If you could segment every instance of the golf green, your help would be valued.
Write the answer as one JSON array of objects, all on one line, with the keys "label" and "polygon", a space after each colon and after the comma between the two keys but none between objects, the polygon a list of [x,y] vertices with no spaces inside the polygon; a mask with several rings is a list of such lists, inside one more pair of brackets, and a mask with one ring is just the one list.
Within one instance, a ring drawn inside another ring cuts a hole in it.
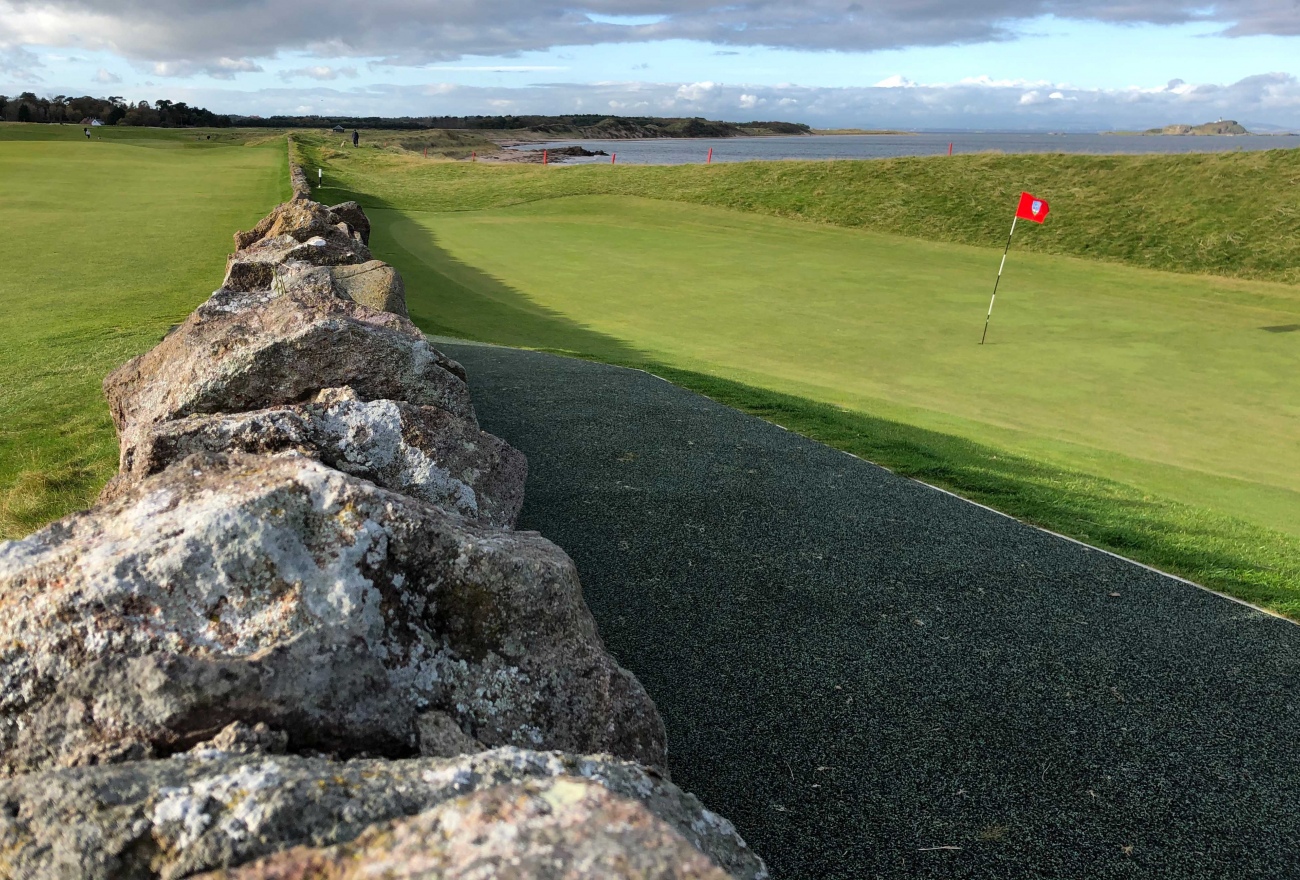
[{"label": "golf green", "polygon": [[116,440],[100,386],[104,375],[150,345],[219,286],[233,230],[248,227],[287,194],[287,157],[283,137],[254,146],[228,130],[200,131],[97,130],[88,142],[79,126],[0,125],[0,178],[6,182],[0,217],[9,237],[8,264],[0,279],[0,526],[0,539],[16,537],[90,502],[117,466]]},{"label": "golf green", "polygon": [[[1290,285],[1164,273],[1072,258],[1017,252],[1013,245],[986,346],[978,344],[999,256],[998,251],[803,223],[709,207],[620,196],[582,196],[474,212],[376,211],[376,250],[407,272],[412,312],[426,329],[499,342],[572,351],[619,361],[644,359],[904,422],[1038,460],[1102,475],[1135,488],[1300,536],[1300,386],[1293,380],[1300,361],[1300,334],[1265,330],[1300,323],[1300,290]],[[1031,237],[1039,230],[1023,223],[1016,236]]]}]

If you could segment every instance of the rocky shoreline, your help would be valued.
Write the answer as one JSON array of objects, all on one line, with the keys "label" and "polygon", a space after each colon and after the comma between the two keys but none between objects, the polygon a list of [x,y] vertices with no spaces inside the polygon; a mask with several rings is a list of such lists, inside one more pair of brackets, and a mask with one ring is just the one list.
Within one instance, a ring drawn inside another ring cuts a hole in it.
[{"label": "rocky shoreline", "polygon": [[330,207],[310,201],[306,176],[293,168],[294,198],[236,240],[223,286],[154,348],[107,376],[105,388],[121,445],[120,471],[94,506],[0,549],[0,878],[563,877],[764,878],[767,870],[730,824],[668,781],[664,725],[647,692],[607,652],[583,597],[575,566],[564,552],[537,533],[515,530],[528,465],[521,453],[479,429],[462,367],[433,348],[406,315],[403,279],[368,252],[369,222],[356,202]]}]

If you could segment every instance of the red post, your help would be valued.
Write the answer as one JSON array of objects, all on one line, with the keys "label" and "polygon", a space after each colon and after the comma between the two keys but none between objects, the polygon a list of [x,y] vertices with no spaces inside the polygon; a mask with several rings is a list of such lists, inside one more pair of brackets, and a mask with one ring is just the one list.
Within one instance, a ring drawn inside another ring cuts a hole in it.
[{"label": "red post", "polygon": [[549,165],[549,160],[548,153],[549,151],[544,149],[543,154],[543,165]]},{"label": "red post", "polygon": [[476,155],[477,157],[476,151],[472,151],[471,161],[476,163]]},{"label": "red post", "polygon": [[953,144],[951,141],[948,146],[948,155],[951,156],[953,152]]},{"label": "red post", "polygon": [[426,149],[425,147],[423,153],[424,158],[428,159],[427,158],[428,148],[426,145]]},{"label": "red post", "polygon": [[706,164],[711,164],[713,156],[713,149],[711,146],[708,151],[708,155],[707,157]]},{"label": "red post", "polygon": [[616,160],[617,154],[615,153],[611,155],[611,164],[616,164]]}]

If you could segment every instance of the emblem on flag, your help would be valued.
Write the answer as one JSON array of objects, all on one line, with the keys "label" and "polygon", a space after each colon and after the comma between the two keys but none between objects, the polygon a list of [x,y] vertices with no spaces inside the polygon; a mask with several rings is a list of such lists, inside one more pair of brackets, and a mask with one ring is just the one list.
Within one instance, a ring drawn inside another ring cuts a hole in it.
[{"label": "emblem on flag", "polygon": [[1050,210],[1048,202],[1029,193],[1022,192],[1019,204],[1016,213],[1017,217],[1042,224]]}]

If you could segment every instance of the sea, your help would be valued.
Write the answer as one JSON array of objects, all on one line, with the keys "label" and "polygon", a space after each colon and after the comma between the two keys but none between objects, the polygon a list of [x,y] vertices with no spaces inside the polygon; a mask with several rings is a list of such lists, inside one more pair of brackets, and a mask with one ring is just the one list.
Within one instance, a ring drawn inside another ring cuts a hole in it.
[{"label": "sea", "polygon": [[[950,144],[953,154],[1008,153],[1130,154],[1253,151],[1300,147],[1300,135],[1184,136],[1054,133],[936,132],[899,135],[842,135],[700,139],[585,140],[516,145],[513,149],[536,150],[576,145],[617,155],[618,164],[686,164],[706,161],[711,148],[714,162],[861,159],[948,154]],[[564,159],[564,164],[610,163],[610,156]]]}]

